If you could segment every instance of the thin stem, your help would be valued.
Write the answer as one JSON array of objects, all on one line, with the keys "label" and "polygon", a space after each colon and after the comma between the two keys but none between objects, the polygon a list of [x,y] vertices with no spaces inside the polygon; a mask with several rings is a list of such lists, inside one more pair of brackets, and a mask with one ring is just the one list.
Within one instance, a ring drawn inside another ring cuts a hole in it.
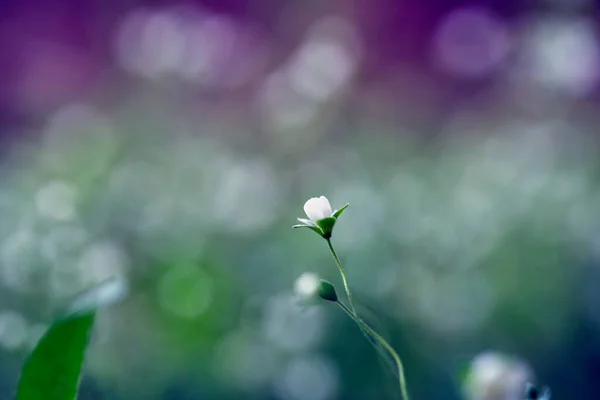
[{"label": "thin stem", "polygon": [[346,275],[339,258],[333,247],[330,238],[326,239],[330,251],[336,263],[336,265],[341,275],[343,283],[352,311],[352,314],[358,319],[358,315],[356,309],[350,289],[347,280]]},{"label": "thin stem", "polygon": [[409,400],[409,397],[406,384],[403,365],[399,356],[390,344],[374,330],[365,322],[354,314],[348,307],[337,300],[337,303],[347,315],[351,318],[363,329],[379,342],[379,344],[385,348],[395,361],[398,371],[399,384],[401,393],[404,400]]}]

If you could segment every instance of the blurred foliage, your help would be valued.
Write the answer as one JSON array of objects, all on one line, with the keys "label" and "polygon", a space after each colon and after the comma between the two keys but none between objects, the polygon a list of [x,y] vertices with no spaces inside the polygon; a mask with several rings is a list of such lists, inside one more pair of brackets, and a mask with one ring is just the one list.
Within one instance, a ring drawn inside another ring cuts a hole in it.
[{"label": "blurred foliage", "polygon": [[85,352],[93,325],[94,313],[92,314],[73,316],[65,320],[59,321],[52,326],[40,341],[24,365],[15,397],[16,400],[60,399],[67,400],[76,399]]}]

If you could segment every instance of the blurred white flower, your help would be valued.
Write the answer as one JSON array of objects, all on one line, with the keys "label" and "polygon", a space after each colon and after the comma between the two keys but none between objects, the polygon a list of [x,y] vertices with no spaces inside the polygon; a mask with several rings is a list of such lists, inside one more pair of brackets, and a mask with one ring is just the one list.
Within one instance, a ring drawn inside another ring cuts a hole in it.
[{"label": "blurred white flower", "polygon": [[487,352],[477,356],[471,363],[465,387],[468,400],[474,400],[521,400],[527,383],[532,380],[533,374],[529,366],[524,362],[499,353],[491,352]]},{"label": "blurred white flower", "polygon": [[294,284],[294,291],[296,295],[302,299],[310,299],[315,297],[318,295],[320,284],[320,280],[318,276],[313,273],[308,272],[304,273],[297,278]]},{"label": "blurred white flower", "polygon": [[307,201],[304,206],[304,210],[309,219],[315,222],[322,219],[332,217],[333,214],[331,206],[328,199],[324,196],[311,198]]}]

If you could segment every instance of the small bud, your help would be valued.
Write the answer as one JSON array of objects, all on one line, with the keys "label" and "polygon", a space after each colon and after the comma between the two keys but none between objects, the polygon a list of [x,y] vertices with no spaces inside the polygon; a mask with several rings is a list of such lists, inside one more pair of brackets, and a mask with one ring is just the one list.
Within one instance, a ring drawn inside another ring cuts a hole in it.
[{"label": "small bud", "polygon": [[323,280],[320,281],[318,296],[319,294],[319,297],[325,300],[333,302],[337,302],[338,301],[338,297],[335,288],[330,282]]},{"label": "small bud", "polygon": [[294,291],[299,300],[305,305],[312,304],[317,299],[321,299],[334,302],[338,300],[337,294],[335,288],[331,283],[321,279],[314,273],[307,272],[299,276],[294,283]]}]

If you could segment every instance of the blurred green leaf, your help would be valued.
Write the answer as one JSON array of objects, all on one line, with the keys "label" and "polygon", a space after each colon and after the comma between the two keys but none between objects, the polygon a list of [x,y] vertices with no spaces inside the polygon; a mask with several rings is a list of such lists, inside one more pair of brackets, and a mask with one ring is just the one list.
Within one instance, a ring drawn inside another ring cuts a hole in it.
[{"label": "blurred green leaf", "polygon": [[77,395],[85,352],[93,326],[95,315],[95,311],[85,314],[80,314],[55,322],[41,339],[27,360],[22,370],[15,400],[69,400],[76,399]]},{"label": "blurred green leaf", "polygon": [[71,400],[76,399],[86,350],[92,330],[97,309],[114,303],[123,299],[127,293],[127,286],[123,280],[116,278],[111,278],[93,288],[82,292],[58,315],[56,320],[42,337],[26,361],[22,369],[17,389],[15,400]]}]

